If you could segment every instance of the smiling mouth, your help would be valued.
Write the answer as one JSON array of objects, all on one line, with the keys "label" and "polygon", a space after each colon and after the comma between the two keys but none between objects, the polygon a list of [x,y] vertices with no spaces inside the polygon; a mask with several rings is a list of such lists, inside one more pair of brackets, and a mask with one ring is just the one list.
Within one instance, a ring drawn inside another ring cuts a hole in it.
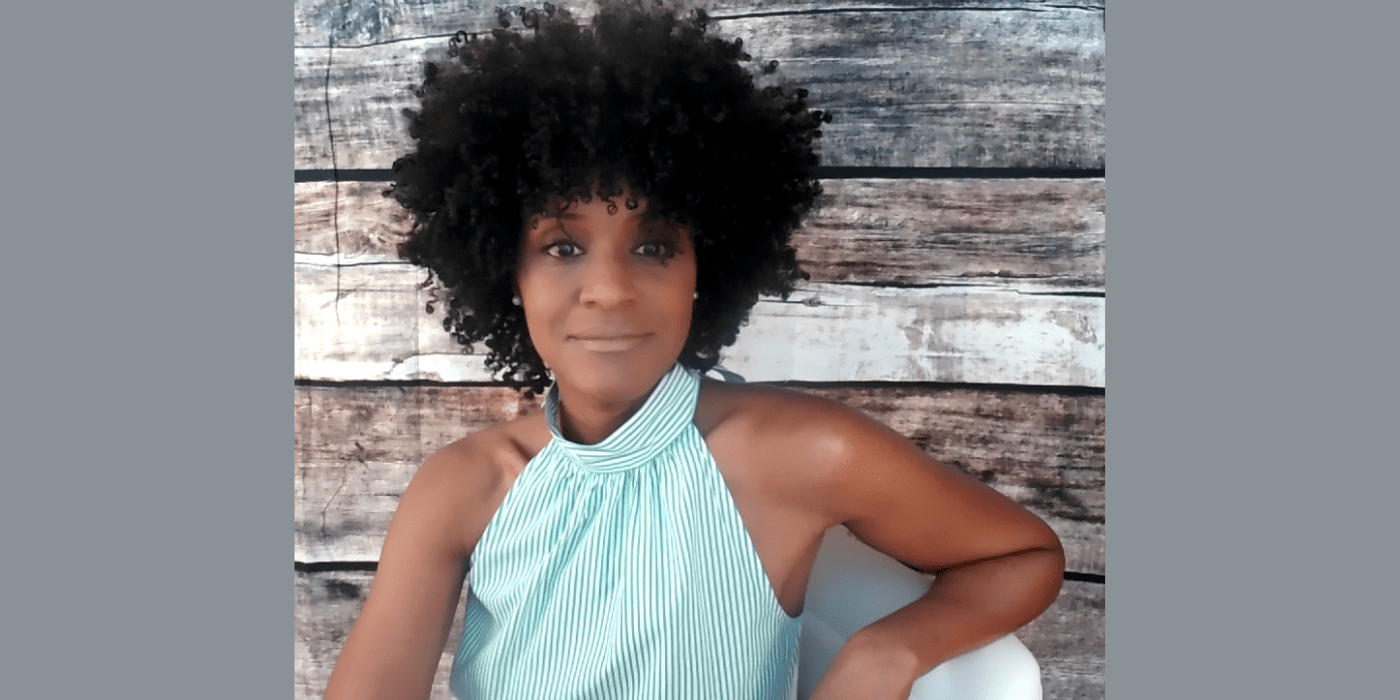
[{"label": "smiling mouth", "polygon": [[628,351],[640,346],[650,336],[646,335],[630,335],[626,336],[586,337],[574,337],[582,347],[590,351],[607,353]]}]

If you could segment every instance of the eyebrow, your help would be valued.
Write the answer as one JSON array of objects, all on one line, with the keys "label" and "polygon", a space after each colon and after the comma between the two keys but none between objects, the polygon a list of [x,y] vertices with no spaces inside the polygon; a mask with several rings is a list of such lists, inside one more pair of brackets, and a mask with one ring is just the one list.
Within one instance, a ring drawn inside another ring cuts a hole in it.
[{"label": "eyebrow", "polygon": [[[669,230],[678,228],[678,224],[672,220],[647,212],[639,214],[634,209],[628,212],[630,217],[636,219],[641,224],[663,224]],[[555,220],[568,222],[583,220],[583,216],[575,212],[566,211],[555,215],[544,213],[538,214],[536,221],[541,222],[549,220]]]},{"label": "eyebrow", "polygon": [[[565,211],[555,215],[543,214],[539,215],[541,219],[578,220],[584,218],[580,213],[569,211]],[[649,212],[640,214],[637,214],[637,210],[628,210],[628,213],[631,217],[640,219],[643,221],[665,221],[662,218],[655,216]]]}]

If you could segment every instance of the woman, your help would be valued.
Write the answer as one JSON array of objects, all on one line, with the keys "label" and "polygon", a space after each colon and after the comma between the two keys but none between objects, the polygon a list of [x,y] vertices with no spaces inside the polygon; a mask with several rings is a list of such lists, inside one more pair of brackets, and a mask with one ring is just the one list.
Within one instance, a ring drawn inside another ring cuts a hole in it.
[{"label": "woman", "polygon": [[400,250],[446,289],[446,328],[462,344],[485,343],[490,368],[547,395],[545,409],[471,435],[430,456],[407,487],[387,535],[374,584],[327,687],[326,698],[426,698],[468,568],[472,574],[465,629],[452,674],[452,691],[463,698],[786,698],[792,689],[804,592],[823,533],[841,523],[874,548],[938,577],[927,595],[854,635],[831,664],[812,700],[906,698],[914,680],[940,663],[1020,627],[1045,609],[1058,593],[1064,557],[1056,535],[1033,515],[970,477],[935,462],[895,432],[839,404],[781,389],[703,381],[761,294],[787,295],[802,275],[788,240],[819,193],[812,143],[829,117],[807,107],[805,90],[756,89],[740,44],[707,36],[703,12],[690,19],[622,7],[606,8],[586,28],[548,7],[520,14],[528,32],[497,31],[484,40],[454,37],[448,64],[428,65],[410,130],[418,150],[395,163],[394,197],[415,216],[415,228]]}]

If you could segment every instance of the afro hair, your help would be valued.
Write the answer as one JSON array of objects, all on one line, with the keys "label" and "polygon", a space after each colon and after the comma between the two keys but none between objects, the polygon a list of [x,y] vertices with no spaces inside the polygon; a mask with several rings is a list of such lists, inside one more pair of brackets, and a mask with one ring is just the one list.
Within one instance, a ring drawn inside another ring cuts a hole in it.
[{"label": "afro hair", "polygon": [[[417,110],[405,110],[417,148],[393,163],[394,184],[386,193],[413,215],[414,225],[399,249],[400,257],[430,271],[424,286],[439,285],[434,297],[445,304],[444,328],[463,346],[485,343],[488,369],[536,394],[549,385],[549,372],[531,344],[522,308],[511,303],[520,238],[528,219],[564,202],[614,198],[630,190],[629,208],[645,198],[649,215],[687,228],[695,238],[698,294],[688,338],[678,361],[702,372],[716,365],[722,348],[732,344],[760,294],[788,297],[796,280],[804,279],[789,238],[821,193],[813,144],[831,115],[808,109],[806,89],[758,85],[741,41],[707,36],[709,17],[701,10],[685,16],[635,5],[605,5],[586,27],[548,3],[538,10],[500,10],[500,27],[481,37],[460,32],[451,39],[445,62],[425,64]],[[771,73],[777,62],[769,62],[756,72]]]}]

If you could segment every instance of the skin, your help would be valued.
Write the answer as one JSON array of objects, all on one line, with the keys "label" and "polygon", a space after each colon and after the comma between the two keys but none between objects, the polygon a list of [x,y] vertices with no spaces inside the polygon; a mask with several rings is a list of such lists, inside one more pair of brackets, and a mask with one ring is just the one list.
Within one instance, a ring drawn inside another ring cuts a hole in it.
[{"label": "skin", "polygon": [[561,431],[570,439],[589,444],[603,440],[638,409],[657,382],[675,363],[688,337],[695,289],[696,260],[688,231],[647,217],[645,201],[632,210],[625,206],[630,192],[610,201],[595,197],[591,202],[575,202],[555,217],[534,217],[526,224],[517,269],[517,288],[525,313],[531,342],[556,379],[561,403]]},{"label": "skin", "polygon": [[[781,607],[791,615],[799,613],[822,534],[841,523],[872,547],[938,577],[927,595],[856,633],[838,655],[810,700],[906,699],[915,679],[945,660],[1013,631],[1046,609],[1058,593],[1065,559],[1057,536],[1039,519],[977,480],[933,460],[896,432],[838,403],[778,388],[703,382],[694,420],[714,456]],[[592,444],[606,437],[636,411],[679,355],[689,328],[696,262],[687,232],[649,220],[644,208],[610,207],[596,199],[574,203],[559,217],[533,219],[524,234],[517,279],[532,341],[559,383],[562,432],[573,441]],[[373,588],[345,645],[324,696],[329,700],[427,698],[445,644],[470,554],[516,478],[551,438],[539,411],[456,441],[425,461],[404,494],[387,535]]]}]

